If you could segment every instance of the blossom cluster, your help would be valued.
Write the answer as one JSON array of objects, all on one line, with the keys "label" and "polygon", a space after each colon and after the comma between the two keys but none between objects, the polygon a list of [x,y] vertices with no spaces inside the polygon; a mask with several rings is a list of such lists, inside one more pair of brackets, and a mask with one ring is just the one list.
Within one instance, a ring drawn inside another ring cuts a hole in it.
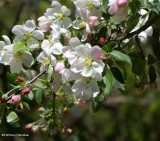
[{"label": "blossom cluster", "polygon": [[[0,63],[10,66],[11,73],[18,73],[27,69],[29,71],[34,64],[38,62],[40,66],[40,71],[44,71],[48,72],[51,67],[53,71],[53,80],[51,84],[52,89],[57,93],[63,92],[66,93],[73,93],[79,98],[86,100],[90,99],[97,96],[100,92],[99,82],[103,81],[103,75],[104,69],[109,67],[106,63],[106,57],[102,49],[98,44],[94,43],[94,45],[88,42],[89,39],[94,37],[98,26],[105,23],[105,19],[102,14],[101,8],[104,2],[103,0],[74,0],[73,2],[76,8],[75,17],[71,19],[71,15],[72,11],[65,6],[56,1],[52,1],[51,8],[48,8],[44,14],[44,15],[38,18],[38,25],[37,27],[34,20],[30,20],[26,21],[23,25],[15,25],[12,30],[12,32],[15,36],[15,37],[12,43],[7,36],[3,35],[4,41],[0,41]],[[108,13],[114,16],[114,18],[120,21],[123,21],[127,19],[128,11],[128,0],[109,0],[108,7]],[[151,33],[152,29],[151,27],[139,35],[140,41],[146,39]],[[102,45],[105,43],[105,39],[101,37],[98,42]],[[79,31],[79,33],[75,35],[74,30]],[[36,54],[32,55],[34,51]],[[137,26],[136,28],[132,30],[136,30]]]}]

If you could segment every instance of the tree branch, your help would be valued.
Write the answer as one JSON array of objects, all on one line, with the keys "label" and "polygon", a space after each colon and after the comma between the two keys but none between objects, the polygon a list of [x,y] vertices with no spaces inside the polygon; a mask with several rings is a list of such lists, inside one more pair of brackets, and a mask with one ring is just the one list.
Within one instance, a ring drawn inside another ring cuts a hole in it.
[{"label": "tree branch", "polygon": [[129,33],[122,37],[116,39],[116,41],[122,42],[123,40],[128,39],[136,35],[137,35],[148,28],[149,27],[155,23],[160,20],[160,15],[155,16],[153,19],[147,21],[145,25],[144,25],[140,28],[130,33]]}]

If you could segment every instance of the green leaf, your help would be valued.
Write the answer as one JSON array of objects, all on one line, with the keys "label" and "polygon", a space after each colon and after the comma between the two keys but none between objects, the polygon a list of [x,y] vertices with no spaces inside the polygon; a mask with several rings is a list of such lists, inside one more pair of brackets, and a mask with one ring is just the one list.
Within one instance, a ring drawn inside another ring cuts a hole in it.
[{"label": "green leaf", "polygon": [[114,52],[113,50],[110,54],[110,56],[118,60],[119,61],[125,62],[129,64],[131,67],[132,65],[132,63],[130,57],[127,55],[122,53],[122,52],[114,50]]},{"label": "green leaf", "polygon": [[99,97],[101,96],[97,96],[96,98],[93,98],[92,103],[92,108],[93,112],[97,112],[100,108],[102,104],[102,101],[99,101]]},{"label": "green leaf", "polygon": [[29,100],[33,100],[34,96],[33,92],[31,90],[30,92],[27,96],[27,97]]},{"label": "green leaf", "polygon": [[152,64],[149,68],[149,73],[150,83],[154,83],[156,80],[157,76],[156,71],[153,65]]},{"label": "green leaf", "polygon": [[18,83],[16,81],[17,77],[18,79],[18,74],[9,74],[8,72],[7,77],[8,81],[12,84],[14,85],[18,85]]},{"label": "green leaf", "polygon": [[19,41],[21,42],[16,42],[13,47],[13,52],[14,54],[19,53],[23,51],[26,51],[30,49],[26,46],[25,41]]},{"label": "green leaf", "polygon": [[112,67],[110,68],[113,75],[116,80],[121,83],[124,84],[124,80],[123,76],[121,72],[118,68],[114,67]]},{"label": "green leaf", "polygon": [[38,89],[36,93],[36,97],[34,98],[36,98],[36,102],[40,105],[41,105],[43,98],[44,94],[44,90],[42,89]]},{"label": "green leaf", "polygon": [[141,75],[144,71],[145,65],[146,64],[145,60],[144,60],[140,58],[134,58],[132,61],[132,72],[137,75]]},{"label": "green leaf", "polygon": [[131,15],[128,20],[126,24],[127,24],[126,27],[125,33],[128,33],[133,30],[138,23],[139,21],[139,19],[141,15],[137,12],[134,13],[136,14]]},{"label": "green leaf", "polygon": [[106,0],[107,1],[103,1],[103,3],[101,7],[100,6],[100,11],[106,13],[107,13],[108,3],[108,1]]},{"label": "green leaf", "polygon": [[19,119],[16,113],[12,111],[13,112],[10,112],[6,118],[8,123],[12,126],[17,127],[19,127],[20,126],[18,122],[19,120]]},{"label": "green leaf", "polygon": [[23,106],[28,110],[30,110],[30,106],[27,104],[29,103],[23,102]]},{"label": "green leaf", "polygon": [[144,8],[145,7],[147,6],[147,0],[139,0]]},{"label": "green leaf", "polygon": [[106,71],[106,74],[103,78],[104,84],[105,82],[104,94],[105,96],[109,94],[112,88],[113,82],[113,77],[112,73],[108,68]]}]

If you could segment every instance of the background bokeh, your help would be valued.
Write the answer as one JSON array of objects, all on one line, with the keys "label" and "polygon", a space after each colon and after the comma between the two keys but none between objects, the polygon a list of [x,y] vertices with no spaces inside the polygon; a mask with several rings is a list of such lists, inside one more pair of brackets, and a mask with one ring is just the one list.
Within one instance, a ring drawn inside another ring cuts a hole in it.
[{"label": "background bokeh", "polygon": [[[160,141],[160,89],[155,89],[155,87],[146,85],[146,87],[142,89],[135,88],[131,88],[126,92],[120,91],[114,87],[108,99],[104,102],[102,107],[97,113],[93,113],[90,109],[90,103],[83,107],[78,108],[74,106],[64,117],[64,122],[69,128],[73,129],[73,133],[69,135],[62,133],[58,133],[54,136],[50,136],[41,133],[31,134],[24,131],[24,125],[20,128],[14,128],[5,122],[0,125],[0,141],[48,141],[52,140],[57,141],[118,141]],[[8,35],[12,40],[13,36],[11,32],[12,27],[16,24],[20,24],[24,23],[27,19],[33,19],[35,20],[44,13],[47,7],[50,7],[50,0],[0,0],[0,40],[2,35]],[[9,90],[7,74],[8,67],[0,65],[0,89],[5,92]],[[26,123],[31,122],[38,118],[37,110],[31,110],[28,112],[19,112],[20,118],[22,120]],[[1,135],[5,133],[8,134],[29,134],[29,137],[2,137]],[[72,7],[70,0],[61,0],[61,4],[62,3],[70,7]],[[29,103],[36,109],[37,108],[34,101]]]}]

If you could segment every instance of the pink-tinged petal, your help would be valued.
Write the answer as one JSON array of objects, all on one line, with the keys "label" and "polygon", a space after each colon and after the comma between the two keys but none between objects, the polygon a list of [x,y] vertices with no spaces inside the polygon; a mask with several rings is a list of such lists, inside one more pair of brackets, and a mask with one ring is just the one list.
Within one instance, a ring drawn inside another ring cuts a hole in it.
[{"label": "pink-tinged petal", "polygon": [[99,57],[102,53],[102,51],[100,47],[99,46],[95,46],[91,48],[91,57],[95,60],[99,59]]},{"label": "pink-tinged petal", "polygon": [[128,15],[128,11],[127,7],[122,7],[124,8],[119,8],[117,12],[114,16],[117,20],[122,21],[126,20]]},{"label": "pink-tinged petal", "polygon": [[128,0],[117,0],[117,3],[118,7],[123,8],[121,7],[126,7],[128,3]]},{"label": "pink-tinged petal", "polygon": [[117,5],[113,4],[115,5],[111,5],[108,10],[108,13],[111,15],[113,15],[117,13],[118,9]]},{"label": "pink-tinged petal", "polygon": [[[75,48],[75,50],[80,57],[83,58],[88,58],[90,55],[90,49],[91,46],[88,44],[84,45],[81,45]],[[89,46],[90,46],[90,47],[89,47]]]}]

